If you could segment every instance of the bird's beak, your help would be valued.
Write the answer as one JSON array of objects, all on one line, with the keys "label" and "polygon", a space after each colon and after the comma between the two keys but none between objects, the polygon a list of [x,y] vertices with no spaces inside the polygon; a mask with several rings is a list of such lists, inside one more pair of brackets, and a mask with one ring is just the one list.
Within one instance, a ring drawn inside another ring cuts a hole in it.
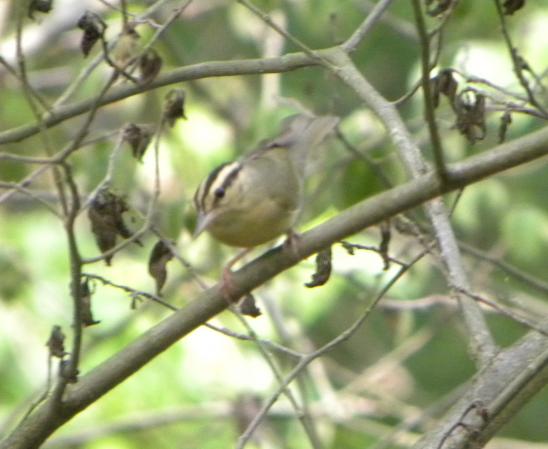
[{"label": "bird's beak", "polygon": [[193,234],[193,238],[197,238],[204,230],[206,230],[213,220],[214,216],[211,212],[207,213],[201,212],[198,215],[196,224],[195,229]]}]

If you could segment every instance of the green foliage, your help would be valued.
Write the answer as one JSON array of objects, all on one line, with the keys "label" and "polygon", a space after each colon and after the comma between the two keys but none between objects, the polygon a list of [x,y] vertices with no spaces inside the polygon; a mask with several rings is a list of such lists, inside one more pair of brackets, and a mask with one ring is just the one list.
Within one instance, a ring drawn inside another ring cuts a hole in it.
[{"label": "green foliage", "polygon": [[[341,129],[351,148],[334,137],[311,153],[312,166],[304,212],[297,230],[308,230],[355,204],[408,179],[392,140],[355,92],[319,66],[280,74],[217,77],[185,81],[187,121],[180,120],[153,138],[141,163],[133,158],[128,143],[121,144],[109,186],[131,206],[123,218],[133,232],[143,224],[154,190],[157,146],[161,190],[153,218],[156,229],[173,243],[182,257],[167,264],[168,276],[161,300],[181,308],[201,292],[196,275],[209,286],[219,280],[226,262],[237,253],[206,236],[192,240],[196,214],[191,203],[196,186],[215,166],[248,153],[262,140],[276,135],[283,118],[303,110],[341,116]],[[356,333],[310,366],[294,391],[305,394],[326,447],[354,449],[373,446],[423,409],[441,400],[472,377],[475,369],[467,351],[467,339],[457,307],[453,307],[441,262],[431,254],[415,265],[392,287]],[[187,412],[169,424],[132,429],[97,437],[78,446],[87,449],[199,447],[205,449],[232,447],[251,418],[237,415],[240,398],[250,395],[265,402],[280,385],[257,345],[202,327],[152,361],[78,416],[54,436],[61,438],[134,418],[136,424],[171,410]],[[67,337],[67,351],[72,351],[72,306],[66,223],[43,205],[61,211],[53,168],[63,183],[67,177],[61,165],[0,159],[0,182],[20,182],[40,167],[48,167],[27,186],[30,196],[20,192],[0,202],[0,424],[22,416],[18,405],[44,390],[48,374],[46,342],[53,326],[60,325]],[[425,248],[426,232],[417,239],[393,220],[387,254],[394,258],[386,268],[378,251],[357,248],[352,256],[338,244],[333,246],[333,272],[327,285],[313,289],[303,287],[315,270],[311,259],[275,278],[254,293],[263,316],[248,320],[258,336],[306,354],[341,335],[366,309],[401,266]],[[539,160],[525,167],[464,188],[452,218],[459,239],[546,282],[548,235],[546,161]],[[154,293],[154,282],[147,272],[147,259],[158,237],[149,232],[116,254],[109,268],[102,261],[83,265],[83,271],[109,281],[90,280],[92,314],[100,323],[83,330],[82,375],[114,356],[172,312],[136,293]],[[193,64],[264,57],[278,36],[239,2],[195,2],[153,43],[163,60],[162,74]],[[513,81],[508,88],[519,92],[491,2],[462,1],[446,23],[438,68],[456,69],[459,89],[466,87],[466,76],[504,77]],[[419,81],[420,49],[415,35],[411,2],[393,2],[386,19],[376,24],[352,56],[358,68],[386,99],[397,100]],[[177,85],[148,90],[99,109],[86,137],[94,142],[76,150],[67,161],[84,205],[94,190],[105,180],[121,128],[128,123],[158,125],[166,93]],[[265,0],[253,2],[309,47],[316,50],[343,42],[365,18],[365,2],[346,0]],[[85,60],[78,49],[79,31],[58,29],[47,46],[26,56],[29,79],[47,104],[52,105],[76,75],[101,51],[98,44]],[[481,259],[466,257],[465,264],[475,292],[511,305],[535,303],[539,320],[547,310],[544,296],[534,288]],[[456,117],[446,97],[436,111],[446,159],[456,161],[496,146],[502,103],[490,103],[499,110],[488,114],[488,140],[472,145],[454,128]],[[29,139],[4,145],[0,151],[17,156],[48,158],[70,144],[88,115],[68,120]],[[257,433],[261,446],[306,447],[311,444],[284,395]],[[540,74],[548,62],[541,35],[518,37],[531,21],[547,24],[545,7],[530,1],[524,10],[507,19],[528,60]],[[2,71],[0,125],[5,130],[37,122],[16,78]],[[545,408],[547,392],[543,392],[511,422],[502,435],[523,440],[546,441]],[[431,152],[420,93],[398,105],[402,117],[427,157]],[[498,344],[505,347],[515,343],[528,329],[506,317],[489,314],[488,323]],[[102,62],[78,88],[67,104],[94,98],[112,75],[112,69]],[[76,216],[76,242],[84,260],[99,255],[86,210]],[[539,118],[513,113],[507,140],[527,134],[543,125]],[[120,31],[122,22],[119,10],[97,4],[111,42]],[[350,237],[350,243],[379,248],[381,237],[377,226]],[[211,323],[243,335],[249,332],[231,312],[224,312]],[[296,358],[269,349],[283,377],[293,368]],[[157,30],[144,23],[137,26],[143,45]],[[272,57],[302,50],[286,40]],[[25,22],[25,33],[50,23],[47,16],[34,23]],[[163,23],[171,12],[167,5],[149,23]],[[142,14],[146,2],[128,2],[131,14]],[[412,309],[417,302],[441,297],[438,304]],[[131,86],[120,74],[113,89]],[[430,30],[441,24],[439,18],[426,18]],[[13,34],[15,19],[6,18],[6,30]],[[52,374],[57,376],[59,360],[53,359]],[[256,248],[244,262],[265,252]],[[408,217],[425,222],[415,209]]]}]

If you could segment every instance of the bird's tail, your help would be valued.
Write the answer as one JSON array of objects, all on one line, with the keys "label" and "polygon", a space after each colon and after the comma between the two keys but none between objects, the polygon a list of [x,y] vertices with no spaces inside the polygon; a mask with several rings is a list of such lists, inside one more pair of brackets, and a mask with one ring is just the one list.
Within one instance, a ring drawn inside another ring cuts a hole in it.
[{"label": "bird's tail", "polygon": [[290,151],[290,155],[296,168],[302,172],[305,170],[306,162],[309,152],[323,141],[326,137],[335,127],[339,121],[338,117],[332,116],[315,116],[300,114],[286,118],[282,128],[283,130],[280,135],[271,141],[270,145],[287,147]]}]

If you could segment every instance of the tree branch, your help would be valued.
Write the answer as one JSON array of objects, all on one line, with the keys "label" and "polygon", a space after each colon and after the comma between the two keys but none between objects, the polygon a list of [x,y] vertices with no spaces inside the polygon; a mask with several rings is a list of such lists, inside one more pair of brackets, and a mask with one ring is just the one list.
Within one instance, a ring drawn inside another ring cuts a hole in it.
[{"label": "tree branch", "polygon": [[[340,79],[353,88],[363,101],[372,108],[384,125],[399,153],[405,167],[411,178],[418,179],[429,169],[427,164],[393,104],[389,103],[361,74],[346,53],[339,51],[333,51],[329,53],[330,62],[337,68],[333,71]],[[437,198],[425,205],[426,211],[433,226],[441,253],[441,257],[448,271],[447,279],[449,285],[470,290],[460,255],[455,237],[451,227],[446,209],[442,201]],[[464,321],[469,331],[469,347],[474,359],[483,364],[490,360],[496,351],[493,340],[479,306],[471,299],[455,294],[462,306]],[[447,169],[449,183],[452,184],[451,175]]]},{"label": "tree branch", "polygon": [[[281,247],[274,248],[233,274],[234,297],[240,297],[307,257],[346,237],[449,191],[464,187],[496,173],[539,158],[548,154],[548,127],[527,136],[501,145],[492,150],[447,167],[452,182],[450,186],[442,185],[435,173],[431,172],[363,201],[344,211],[332,219],[302,235],[298,245],[298,251],[286,251]],[[56,409],[51,398],[45,401],[0,444],[0,449],[17,449],[37,447],[61,425],[126,379],[159,354],[183,337],[225,309],[228,305],[218,284],[199,296],[182,309],[160,322],[118,353],[80,378],[78,383],[67,388],[64,402]],[[479,375],[471,393],[476,393],[492,381],[493,371],[501,365],[505,367],[514,359],[521,362],[512,366],[515,379],[515,365],[522,371],[524,358],[529,357],[536,361],[545,356],[548,339],[534,334],[521,343],[498,356],[483,372],[487,377]],[[506,419],[517,411],[516,401],[509,401],[499,405],[498,417],[507,409]],[[491,396],[498,398],[510,383],[506,381],[488,391]],[[546,369],[540,369],[530,372],[534,379],[526,381],[537,386],[537,378],[544,379]],[[506,377],[510,369],[501,373]],[[524,388],[525,382],[516,388]]]},{"label": "tree branch", "polygon": [[[302,53],[293,53],[274,58],[205,62],[192,65],[181,67],[170,72],[159,76],[152,82],[146,85],[124,85],[112,90],[101,98],[97,106],[101,107],[141,93],[161,87],[186,81],[212,77],[261,74],[268,73],[282,73],[309,66],[318,65],[318,61]],[[92,109],[96,102],[96,96],[90,99],[59,107],[46,115],[43,120],[43,126],[49,128],[69,119],[80,115]],[[38,133],[40,129],[37,125],[32,124],[18,127],[0,133],[0,144],[20,141]],[[316,51],[316,53],[324,53],[330,49]]]},{"label": "tree branch", "polygon": [[445,449],[457,449],[469,447],[482,447],[497,431],[504,424],[521,409],[525,402],[544,387],[548,381],[548,338],[531,331],[521,341],[498,354],[493,362],[480,371],[457,403],[451,408],[437,425],[436,430],[429,432],[413,446],[413,449],[426,449],[441,447]]}]

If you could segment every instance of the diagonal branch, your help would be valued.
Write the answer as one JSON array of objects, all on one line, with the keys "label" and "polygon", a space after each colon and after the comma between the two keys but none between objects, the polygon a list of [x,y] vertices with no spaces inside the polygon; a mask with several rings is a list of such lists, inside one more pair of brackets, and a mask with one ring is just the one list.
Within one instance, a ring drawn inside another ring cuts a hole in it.
[{"label": "diagonal branch", "polygon": [[[548,127],[524,137],[504,144],[492,150],[448,167],[452,182],[451,186],[442,185],[435,173],[428,173],[359,203],[341,213],[332,219],[302,235],[297,252],[287,251],[280,247],[271,250],[233,274],[235,297],[240,297],[307,257],[330,245],[363,229],[405,211],[452,190],[458,189],[499,172],[539,158],[548,154]],[[17,449],[37,447],[60,426],[119,384],[177,341],[225,309],[228,305],[218,284],[193,300],[187,306],[166,318],[118,353],[80,378],[79,382],[67,390],[65,401],[56,408],[50,399],[46,401],[14,430],[0,445],[0,449]],[[542,343],[546,349],[548,338],[536,336],[537,345],[530,350],[536,355],[539,351],[537,346]],[[522,345],[518,345],[512,354],[518,353]],[[499,406],[503,412],[506,403]],[[510,412],[515,413],[517,409],[511,408]],[[543,373],[537,370],[532,375]],[[498,363],[500,356],[492,364]]]},{"label": "diagonal branch", "polygon": [[[406,169],[413,179],[419,179],[428,169],[427,164],[393,104],[389,103],[361,74],[348,56],[343,51],[328,53],[332,63],[337,67],[335,74],[343,81],[355,90],[360,97],[378,116],[383,123],[398,151]],[[470,289],[456,240],[451,227],[447,211],[441,199],[436,199],[424,205],[432,223],[441,253],[442,259],[448,271],[448,284],[458,286],[466,290]],[[496,350],[493,340],[479,306],[472,299],[455,294],[462,307],[464,321],[470,332],[469,348],[474,358],[481,364],[485,364],[495,354]],[[448,169],[447,172],[451,191],[454,187],[452,175]]]},{"label": "diagonal branch", "polygon": [[[356,67],[343,46],[314,53],[323,67],[330,71],[355,91],[366,104],[371,107],[383,123],[398,151],[406,169],[413,179],[426,172],[428,165],[424,159],[419,148],[415,143],[394,105],[387,101],[365,78]],[[447,210],[439,198],[424,206],[433,226],[440,250],[442,259],[448,271],[447,277],[448,285],[468,289],[469,285],[454,233],[451,227]],[[454,295],[461,305],[465,324],[469,330],[469,350],[479,365],[485,365],[494,355],[497,349],[479,306],[472,300],[454,291]],[[275,30],[299,46],[300,41],[272,22],[269,17],[247,0],[239,0]],[[446,170],[440,159],[437,166],[441,181],[445,184],[449,181]],[[309,55],[309,48],[302,46],[305,53]],[[364,28],[367,17],[359,28]],[[438,152],[439,159],[442,152]]]},{"label": "diagonal branch", "polygon": [[[113,89],[99,100],[98,107],[113,103],[135,95],[161,87],[186,81],[214,77],[245,75],[286,72],[309,66],[318,65],[318,61],[302,53],[294,53],[272,58],[205,62],[178,68],[168,73],[159,76],[152,82],[146,85],[124,85]],[[43,119],[43,126],[49,128],[91,110],[96,102],[96,97],[62,106],[48,113]],[[18,127],[0,133],[0,144],[20,141],[38,133],[40,128],[36,125],[32,124]],[[315,51],[321,54],[327,50]]]}]

